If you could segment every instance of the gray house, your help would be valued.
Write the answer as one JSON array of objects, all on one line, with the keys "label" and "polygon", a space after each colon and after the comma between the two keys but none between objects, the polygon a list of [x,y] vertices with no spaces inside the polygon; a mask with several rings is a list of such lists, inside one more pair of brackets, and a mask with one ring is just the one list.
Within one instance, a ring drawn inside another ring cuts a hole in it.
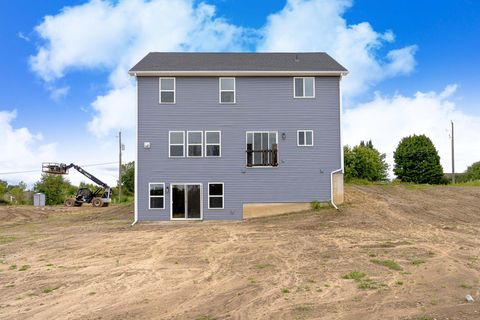
[{"label": "gray house", "polygon": [[339,202],[343,197],[343,189],[341,127],[341,79],[348,71],[325,53],[164,53],[154,52],[147,55],[128,72],[137,79],[137,142],[135,202],[135,221],[148,220],[238,220],[243,218],[243,205],[263,203],[308,203],[315,200],[334,203],[335,190],[339,191]]}]

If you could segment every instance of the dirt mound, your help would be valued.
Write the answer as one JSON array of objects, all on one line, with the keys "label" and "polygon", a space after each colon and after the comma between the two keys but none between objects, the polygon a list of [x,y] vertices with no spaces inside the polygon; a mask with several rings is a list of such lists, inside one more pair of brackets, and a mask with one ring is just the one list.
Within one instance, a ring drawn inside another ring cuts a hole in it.
[{"label": "dirt mound", "polygon": [[327,209],[253,219],[241,222],[175,222],[141,223],[131,228],[133,207],[76,208],[72,210],[47,212],[45,217],[34,210],[18,207],[3,211],[12,217],[0,223],[0,318],[11,319],[356,319],[480,319],[480,303],[467,304],[463,299],[468,293],[480,302],[480,220],[480,188],[397,186],[346,186],[346,204],[338,211]]}]

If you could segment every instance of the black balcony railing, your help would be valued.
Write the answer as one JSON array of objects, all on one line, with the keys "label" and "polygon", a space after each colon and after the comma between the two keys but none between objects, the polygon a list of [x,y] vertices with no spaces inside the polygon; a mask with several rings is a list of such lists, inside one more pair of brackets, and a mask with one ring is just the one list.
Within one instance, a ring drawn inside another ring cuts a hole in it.
[{"label": "black balcony railing", "polygon": [[276,143],[272,145],[272,149],[262,150],[252,150],[250,144],[248,144],[246,152],[247,160],[247,167],[264,166],[271,166],[273,167],[278,166],[278,151]]}]

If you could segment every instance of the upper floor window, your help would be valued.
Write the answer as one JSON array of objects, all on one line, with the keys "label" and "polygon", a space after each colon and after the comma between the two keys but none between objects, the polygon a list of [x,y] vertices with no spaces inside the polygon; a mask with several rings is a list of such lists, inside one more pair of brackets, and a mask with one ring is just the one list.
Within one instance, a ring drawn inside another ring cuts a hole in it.
[{"label": "upper floor window", "polygon": [[220,157],[221,155],[221,132],[219,131],[205,131],[205,156],[208,157]]},{"label": "upper floor window", "polygon": [[219,78],[219,102],[222,103],[228,103],[232,104],[236,102],[236,95],[235,86],[236,88],[235,78]]},{"label": "upper floor window", "polygon": [[298,130],[297,133],[297,146],[313,146],[313,130]]},{"label": "upper floor window", "polygon": [[188,131],[187,134],[188,157],[202,157],[203,155],[202,150],[203,152],[203,132],[201,131]]},{"label": "upper floor window", "polygon": [[185,143],[185,135],[184,131],[170,131],[169,134],[169,157],[184,157]]},{"label": "upper floor window", "polygon": [[275,131],[251,131],[246,133],[246,157],[247,167],[260,166],[269,166],[274,167],[278,165],[278,133]]},{"label": "upper floor window", "polygon": [[314,98],[315,96],[315,92],[314,77],[295,77],[294,80],[294,98]]},{"label": "upper floor window", "polygon": [[175,102],[176,96],[175,92],[176,84],[176,79],[174,78],[159,78],[159,103],[174,104]]}]

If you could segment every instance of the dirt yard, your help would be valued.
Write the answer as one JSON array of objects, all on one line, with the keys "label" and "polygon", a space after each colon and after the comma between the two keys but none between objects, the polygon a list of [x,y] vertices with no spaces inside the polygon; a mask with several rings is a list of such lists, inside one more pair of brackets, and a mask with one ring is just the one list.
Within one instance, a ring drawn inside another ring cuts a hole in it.
[{"label": "dirt yard", "polygon": [[[62,208],[0,207],[0,319],[315,319],[480,319],[480,187],[462,187],[348,186],[346,190],[346,203],[339,212],[329,209],[235,222],[142,223],[132,227],[132,207],[90,208]],[[466,293],[476,298],[474,303],[465,302]]]}]

